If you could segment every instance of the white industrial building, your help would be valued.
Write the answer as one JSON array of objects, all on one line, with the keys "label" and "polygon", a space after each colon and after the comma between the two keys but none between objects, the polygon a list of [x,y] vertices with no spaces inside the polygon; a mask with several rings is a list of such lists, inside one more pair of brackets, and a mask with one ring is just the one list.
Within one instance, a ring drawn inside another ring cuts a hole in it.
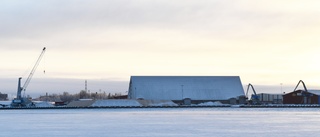
[{"label": "white industrial building", "polygon": [[219,101],[223,103],[230,103],[230,100],[234,100],[240,97],[244,97],[244,92],[242,84],[239,76],[131,76],[128,94],[128,99],[158,100],[171,100],[177,103],[189,104],[194,103],[199,103],[211,101]]}]

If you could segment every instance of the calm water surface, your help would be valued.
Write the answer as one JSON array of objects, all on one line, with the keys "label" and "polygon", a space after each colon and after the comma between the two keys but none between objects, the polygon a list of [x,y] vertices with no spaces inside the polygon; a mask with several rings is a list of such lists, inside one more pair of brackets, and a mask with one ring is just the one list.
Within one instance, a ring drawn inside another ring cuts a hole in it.
[{"label": "calm water surface", "polygon": [[225,108],[169,108],[154,108],[152,109],[86,109],[64,110],[0,110],[0,131],[1,136],[21,137],[24,136],[32,137],[55,136],[64,136],[87,137],[91,136],[100,137],[129,137],[168,137],[185,136],[190,137],[197,136],[215,136],[219,137],[223,136],[238,137],[246,136],[250,137],[291,136],[310,136],[315,137],[320,136],[320,108]]}]

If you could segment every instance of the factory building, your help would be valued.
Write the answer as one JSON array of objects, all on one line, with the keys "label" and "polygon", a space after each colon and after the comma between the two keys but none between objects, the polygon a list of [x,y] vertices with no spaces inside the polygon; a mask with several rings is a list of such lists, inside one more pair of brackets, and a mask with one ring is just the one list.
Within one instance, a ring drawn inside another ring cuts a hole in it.
[{"label": "factory building", "polygon": [[320,94],[320,90],[306,90],[308,91],[302,90],[298,90],[291,92],[284,95],[283,96],[283,104],[320,104],[320,100],[319,96]]},{"label": "factory building", "polygon": [[191,104],[195,104],[212,101],[219,101],[222,103],[229,103],[234,104],[238,103],[243,104],[245,100],[244,92],[241,81],[239,76],[131,76],[129,87],[128,96],[129,99],[154,100],[170,100],[175,102],[175,103],[188,105]]},{"label": "factory building", "polygon": [[257,94],[257,95],[260,103],[265,104],[282,104],[283,100],[283,94],[276,94],[264,93],[261,93]]}]

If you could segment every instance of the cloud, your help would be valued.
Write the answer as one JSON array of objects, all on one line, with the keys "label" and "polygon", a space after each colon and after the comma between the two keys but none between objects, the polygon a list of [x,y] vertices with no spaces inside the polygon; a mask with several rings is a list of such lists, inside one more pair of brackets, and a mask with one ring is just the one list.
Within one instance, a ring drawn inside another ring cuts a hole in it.
[{"label": "cloud", "polygon": [[[203,1],[199,2],[191,1],[129,1],[125,0],[115,1],[73,1],[51,1],[5,2],[6,8],[1,9],[1,17],[4,21],[0,23],[1,29],[0,36],[6,41],[17,41],[12,43],[6,42],[9,46],[5,48],[16,48],[17,43],[24,43],[30,47],[38,43],[42,43],[58,41],[65,43],[64,47],[85,47],[80,41],[89,37],[105,35],[119,35],[124,34],[123,39],[131,38],[125,34],[150,36],[150,32],[145,30],[152,30],[156,35],[160,30],[163,32],[170,30],[162,35],[170,35],[170,32],[174,31],[187,34],[191,34],[223,40],[237,40],[246,39],[263,41],[267,37],[274,35],[282,37],[291,33],[298,29],[302,29],[310,25],[317,25],[319,21],[316,17],[319,13],[315,8],[312,3],[306,3],[310,9],[301,8],[297,1],[284,3],[280,2],[271,3],[268,1],[252,2],[248,1]],[[62,45],[56,44],[57,48]],[[285,5],[284,9],[279,8]],[[118,29],[120,33],[114,31]],[[92,41],[97,39],[91,39]]]},{"label": "cloud", "polygon": [[[237,1],[219,1],[205,0],[201,1],[185,0],[166,1],[162,0],[146,1],[142,0],[134,1],[127,0],[107,1],[93,1],[75,0],[59,1],[1,1],[0,5],[7,5],[0,9],[0,37],[1,61],[4,65],[1,69],[3,77],[15,77],[25,71],[45,45],[48,49],[46,56],[46,69],[50,78],[73,78],[82,79],[89,78],[93,79],[110,78],[126,79],[131,75],[244,75],[248,81],[256,80],[262,83],[272,83],[279,75],[294,78],[305,77],[315,80],[312,76],[320,66],[314,63],[314,58],[318,58],[317,52],[318,48],[319,21],[318,17],[320,13],[317,1],[249,1],[245,0]],[[309,67],[301,67],[300,62]],[[278,79],[283,82],[286,79]]]}]

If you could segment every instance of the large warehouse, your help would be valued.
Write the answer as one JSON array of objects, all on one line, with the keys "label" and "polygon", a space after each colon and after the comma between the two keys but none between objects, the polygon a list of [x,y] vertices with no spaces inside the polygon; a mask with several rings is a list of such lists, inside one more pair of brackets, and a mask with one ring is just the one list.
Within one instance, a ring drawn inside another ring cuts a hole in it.
[{"label": "large warehouse", "polygon": [[195,103],[199,103],[211,101],[219,101],[223,103],[229,103],[230,101],[244,96],[244,92],[242,84],[239,76],[131,76],[128,94],[128,98],[131,99],[157,100],[171,100],[177,103],[188,104]]}]

